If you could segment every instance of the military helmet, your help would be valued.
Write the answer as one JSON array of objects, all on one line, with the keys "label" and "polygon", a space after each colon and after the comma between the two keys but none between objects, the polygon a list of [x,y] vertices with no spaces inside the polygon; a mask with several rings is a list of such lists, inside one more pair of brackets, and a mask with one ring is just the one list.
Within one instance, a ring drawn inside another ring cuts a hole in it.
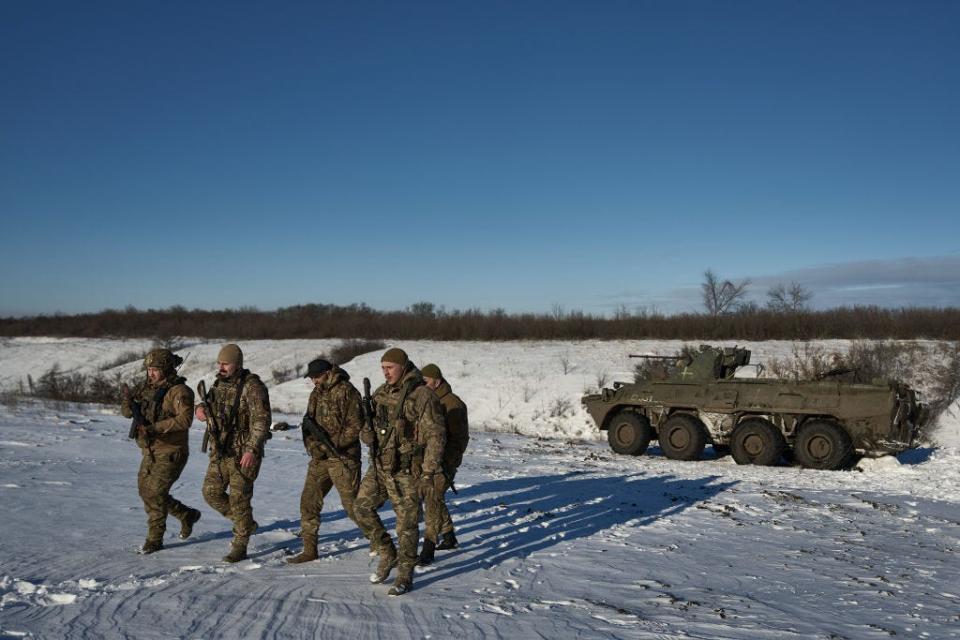
[{"label": "military helmet", "polygon": [[144,368],[158,368],[167,373],[172,372],[183,362],[183,359],[168,349],[160,348],[152,350],[146,354],[144,361]]}]

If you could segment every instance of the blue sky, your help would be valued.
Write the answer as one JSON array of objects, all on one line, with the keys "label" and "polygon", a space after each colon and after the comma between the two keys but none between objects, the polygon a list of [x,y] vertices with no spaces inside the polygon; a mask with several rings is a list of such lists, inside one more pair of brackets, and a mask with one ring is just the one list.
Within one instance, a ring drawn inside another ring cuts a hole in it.
[{"label": "blue sky", "polygon": [[108,307],[222,307],[361,302],[392,310],[424,299],[451,308],[547,311],[555,305],[601,314],[622,306],[672,312],[700,309],[698,286],[705,268],[734,279],[751,278],[758,301],[772,283],[798,281],[814,291],[814,304],[960,305],[960,3],[859,1],[465,2],[152,3],[148,2],[0,2],[0,314],[92,311]]}]

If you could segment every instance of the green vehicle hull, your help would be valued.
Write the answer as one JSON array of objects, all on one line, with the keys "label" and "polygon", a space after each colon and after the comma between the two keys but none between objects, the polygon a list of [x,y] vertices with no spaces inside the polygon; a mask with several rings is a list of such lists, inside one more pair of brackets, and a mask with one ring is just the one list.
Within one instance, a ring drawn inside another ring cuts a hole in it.
[{"label": "green vehicle hull", "polygon": [[[786,455],[811,468],[832,469],[846,467],[855,456],[878,456],[898,453],[913,447],[925,410],[916,393],[903,383],[859,384],[828,380],[794,382],[774,379],[733,379],[733,367],[722,366],[724,350],[703,346],[700,353],[682,369],[690,380],[678,379],[615,385],[582,398],[582,403],[600,430],[607,431],[611,446],[616,452],[636,455],[643,452],[650,441],[657,438],[666,456],[678,459],[697,459],[707,443],[722,453],[730,449],[738,463],[774,464]],[[749,350],[736,350],[736,358],[726,357],[740,366],[749,362]],[[696,361],[715,358],[722,363],[714,367]]]}]

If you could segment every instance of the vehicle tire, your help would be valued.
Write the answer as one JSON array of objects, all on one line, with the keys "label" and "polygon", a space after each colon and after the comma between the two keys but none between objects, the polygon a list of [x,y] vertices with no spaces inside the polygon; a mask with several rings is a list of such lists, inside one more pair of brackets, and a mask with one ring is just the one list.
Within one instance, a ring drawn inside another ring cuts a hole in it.
[{"label": "vehicle tire", "polygon": [[795,458],[805,468],[833,470],[847,467],[850,463],[854,454],[852,442],[848,434],[840,426],[833,422],[825,420],[814,420],[801,426],[793,447]]},{"label": "vehicle tire", "polygon": [[646,417],[631,411],[620,411],[611,418],[608,429],[608,441],[613,451],[617,453],[629,455],[642,455],[655,435],[649,421]]},{"label": "vehicle tire", "polygon": [[738,464],[752,464],[764,466],[768,466],[778,463],[787,447],[785,439],[780,431],[768,420],[757,418],[752,418],[743,421],[735,427],[731,439],[731,452],[734,459]]},{"label": "vehicle tire", "polygon": [[699,460],[709,437],[706,428],[698,418],[687,414],[677,414],[667,420],[660,429],[658,438],[661,449],[666,457],[677,460]]}]

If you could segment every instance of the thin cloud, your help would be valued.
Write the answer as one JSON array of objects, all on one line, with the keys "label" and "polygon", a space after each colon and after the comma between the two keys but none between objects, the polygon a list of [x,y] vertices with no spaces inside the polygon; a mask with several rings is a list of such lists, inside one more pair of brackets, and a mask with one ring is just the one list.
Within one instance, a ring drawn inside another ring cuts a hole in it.
[{"label": "thin cloud", "polygon": [[[908,257],[886,260],[873,260],[839,263],[829,263],[776,273],[751,276],[750,299],[762,306],[766,300],[765,295],[769,287],[779,284],[799,283],[814,294],[810,304],[815,310],[841,306],[870,305],[893,308],[902,307],[960,307],[960,256],[950,255],[925,258]],[[702,311],[700,284],[695,287],[681,287],[658,292],[626,291],[598,296],[604,301],[597,306],[609,309],[625,307],[634,310],[656,310],[668,313]]]}]

